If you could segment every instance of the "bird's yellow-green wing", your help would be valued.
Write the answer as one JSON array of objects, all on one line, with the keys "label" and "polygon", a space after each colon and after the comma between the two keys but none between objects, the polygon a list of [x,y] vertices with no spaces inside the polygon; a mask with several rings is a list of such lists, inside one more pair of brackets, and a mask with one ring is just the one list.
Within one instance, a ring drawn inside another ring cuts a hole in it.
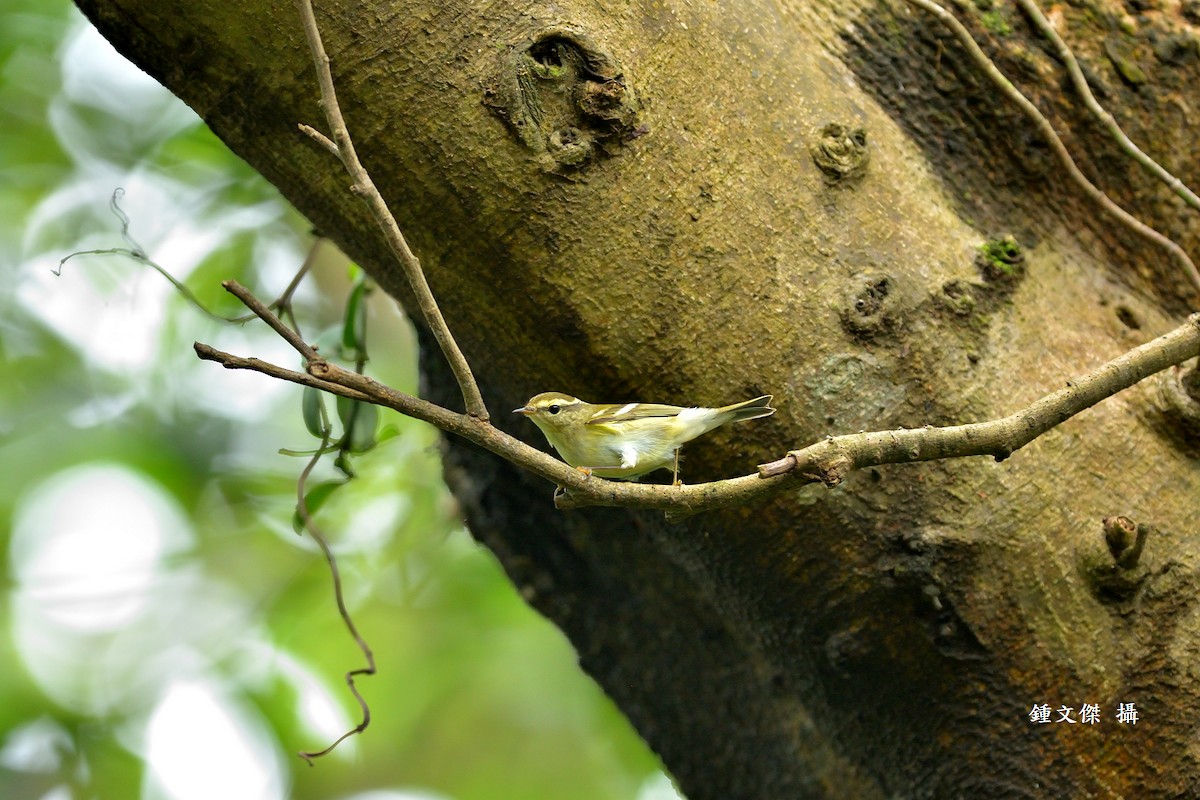
[{"label": "bird's yellow-green wing", "polygon": [[614,404],[602,407],[585,424],[594,425],[625,422],[648,418],[674,417],[684,410],[682,407],[661,404],[639,403],[630,403],[623,406]]}]

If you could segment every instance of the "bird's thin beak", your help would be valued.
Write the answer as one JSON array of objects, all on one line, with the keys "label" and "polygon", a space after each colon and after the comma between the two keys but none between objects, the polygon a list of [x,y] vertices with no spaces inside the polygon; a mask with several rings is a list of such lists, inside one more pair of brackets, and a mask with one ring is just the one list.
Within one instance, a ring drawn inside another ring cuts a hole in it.
[{"label": "bird's thin beak", "polygon": [[514,409],[512,413],[516,413],[528,416],[534,413],[534,409],[528,406],[524,406],[516,409]]}]

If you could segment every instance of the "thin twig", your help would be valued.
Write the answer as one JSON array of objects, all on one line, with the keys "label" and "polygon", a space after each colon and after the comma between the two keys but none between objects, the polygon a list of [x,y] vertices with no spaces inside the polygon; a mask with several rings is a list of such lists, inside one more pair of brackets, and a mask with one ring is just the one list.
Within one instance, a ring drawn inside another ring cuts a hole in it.
[{"label": "thin twig", "polygon": [[286,316],[290,321],[292,330],[303,339],[303,335],[294,311],[292,302],[293,296],[308,273],[316,262],[318,250],[325,238],[316,235],[312,242],[301,266],[287,286],[277,299],[270,304],[268,308],[277,309],[281,318]]},{"label": "thin twig", "polygon": [[290,307],[293,295],[305,277],[316,263],[318,250],[326,238],[316,234],[302,264],[280,296],[272,303],[271,307],[282,309]]},{"label": "thin twig", "polygon": [[316,349],[309,345],[292,329],[285,324],[274,314],[245,287],[235,280],[222,281],[222,286],[241,301],[257,316],[270,326],[302,356],[308,361],[321,360],[321,356],[317,353]]},{"label": "thin twig", "polygon": [[1114,118],[1096,99],[1080,66],[1071,49],[1043,13],[1034,0],[1015,0],[1028,16],[1033,24],[1054,46],[1060,59],[1064,62],[1076,90],[1089,110],[1105,127],[1123,150],[1196,210],[1200,210],[1200,198],[1180,179],[1168,171],[1142,150],[1126,135]]},{"label": "thin twig", "polygon": [[[1192,314],[1184,325],[1111,361],[1008,418],[972,425],[865,433],[832,437],[762,466],[756,474],[707,483],[678,486],[646,485],[605,480],[585,474],[472,416],[461,414],[395,390],[366,376],[323,360],[309,360],[309,374],[227,354],[197,342],[196,349],[201,358],[215,361],[230,369],[247,369],[388,407],[461,437],[560,486],[554,501],[562,509],[598,505],[660,510],[677,519],[716,508],[743,503],[797,485],[795,481],[835,483],[851,470],[870,466],[972,455],[991,455],[1000,460],[1067,419],[1148,376],[1200,354],[1200,314]],[[271,311],[258,302],[250,308],[270,323]]]},{"label": "thin twig", "polygon": [[144,248],[135,240],[130,232],[131,220],[121,207],[120,202],[125,193],[124,187],[116,187],[110,197],[109,209],[121,224],[120,234],[127,245],[123,248],[97,249],[73,252],[59,260],[58,267],[50,271],[57,277],[61,276],[63,268],[67,262],[79,256],[98,255],[122,255],[150,267],[166,279],[185,300],[211,319],[218,321],[238,324],[254,317],[226,317],[209,310],[188,288],[165,268],[149,258]]},{"label": "thin twig", "polygon": [[1071,179],[1110,216],[1143,238],[1165,249],[1183,270],[1196,288],[1200,292],[1200,272],[1187,254],[1177,243],[1136,218],[1119,206],[1081,172],[1050,122],[1030,100],[1022,94],[981,49],[965,26],[951,13],[932,0],[906,0],[910,3],[934,15],[954,33],[975,63],[1009,99],[1013,101],[1039,129]]},{"label": "thin twig", "polygon": [[486,421],[489,416],[468,362],[455,341],[432,293],[418,259],[412,252],[394,217],[370,176],[360,162],[346,125],[337,99],[328,56],[324,48],[310,0],[296,0],[317,72],[321,95],[321,103],[331,130],[337,153],[353,182],[353,191],[365,199],[388,243],[404,271],[425,320],[448,362],[463,395],[466,411],[471,416]]},{"label": "thin twig", "polygon": [[336,144],[322,133],[309,125],[301,123],[297,126],[301,132],[307,135],[315,141],[335,157],[341,159],[341,154]]}]

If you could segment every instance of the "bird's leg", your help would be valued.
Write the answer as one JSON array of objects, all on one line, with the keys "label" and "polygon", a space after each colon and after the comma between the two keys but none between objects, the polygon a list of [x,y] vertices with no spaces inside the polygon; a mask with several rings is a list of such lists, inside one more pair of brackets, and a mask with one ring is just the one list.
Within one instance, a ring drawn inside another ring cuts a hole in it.
[{"label": "bird's leg", "polygon": [[681,447],[676,447],[674,450],[673,486],[682,486],[682,483],[679,479],[679,469],[680,453]]},{"label": "bird's leg", "polygon": [[623,466],[608,466],[600,465],[598,466],[577,466],[574,468],[585,476],[585,477],[590,478],[595,470],[614,470],[623,469]]}]

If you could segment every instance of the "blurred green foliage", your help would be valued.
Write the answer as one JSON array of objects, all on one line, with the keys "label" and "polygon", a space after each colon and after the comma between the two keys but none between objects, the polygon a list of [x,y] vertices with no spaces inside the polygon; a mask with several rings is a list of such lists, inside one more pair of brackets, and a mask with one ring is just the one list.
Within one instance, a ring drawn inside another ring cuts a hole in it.
[{"label": "blurred green foliage", "polygon": [[[219,314],[242,313],[218,282],[234,277],[268,298],[283,290],[311,247],[303,220],[176,100],[113,55],[69,3],[58,0],[0,0],[0,369],[0,546],[6,577],[0,601],[0,796],[8,800],[82,798],[455,798],[461,800],[625,800],[675,797],[656,761],[607,699],[579,670],[569,643],[522,602],[492,557],[469,538],[442,483],[435,433],[426,426],[382,410],[377,447],[349,457],[357,477],[329,495],[316,516],[338,554],[351,613],[378,658],[379,674],[357,682],[372,707],[372,726],[310,769],[294,752],[319,749],[357,722],[358,711],[340,676],[363,661],[336,613],[327,566],[310,538],[292,531],[297,479],[304,460],[279,453],[316,447],[301,417],[301,389],[196,360],[192,340],[294,367],[295,355],[259,324],[225,325],[204,318],[146,266],[120,256],[80,256],[55,278],[50,271],[71,251],[126,246],[108,200],[120,185],[136,242]],[[371,374],[409,392],[417,385],[414,338],[405,318],[378,291],[365,301]],[[305,335],[339,327],[354,271],[327,245],[294,300]],[[308,485],[346,479],[326,462]]]}]

